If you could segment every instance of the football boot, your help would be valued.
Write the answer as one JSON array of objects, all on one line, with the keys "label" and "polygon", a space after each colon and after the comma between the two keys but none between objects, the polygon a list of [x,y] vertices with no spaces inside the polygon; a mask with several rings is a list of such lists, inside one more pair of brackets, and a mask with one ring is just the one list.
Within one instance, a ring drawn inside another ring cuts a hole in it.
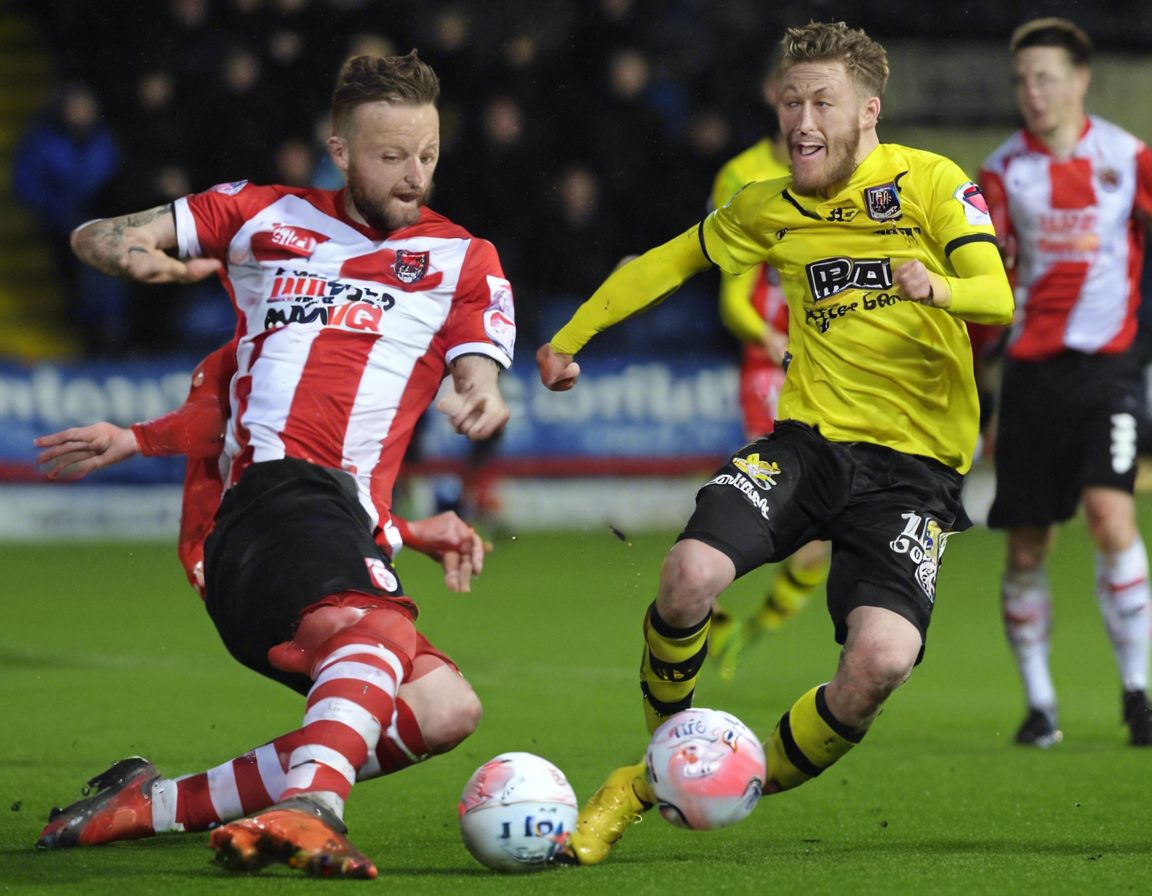
[{"label": "football boot", "polygon": [[43,849],[54,849],[96,845],[114,841],[138,839],[155,835],[152,820],[152,785],[161,775],[147,759],[132,757],[117,762],[107,770],[88,781],[82,792],[86,797],[64,808],[53,808],[36,846]]},{"label": "football boot", "polygon": [[1019,744],[1047,748],[1061,741],[1064,736],[1058,727],[1057,717],[1055,708],[1040,708],[1032,707],[1017,733],[1014,741]]},{"label": "football boot", "polygon": [[575,828],[564,850],[553,860],[562,864],[592,865],[601,862],[630,825],[641,820],[642,813],[650,809],[656,800],[647,779],[646,765],[643,761],[635,765],[623,767],[612,772],[597,792],[588,800],[579,813]]},{"label": "football boot", "polygon": [[1129,743],[1134,746],[1152,746],[1152,706],[1143,690],[1125,691],[1123,698],[1123,719],[1130,732]]},{"label": "football boot", "polygon": [[254,816],[225,825],[212,831],[208,845],[216,851],[216,861],[230,870],[252,872],[272,863],[282,863],[312,876],[374,879],[378,873],[374,864],[346,839],[347,828],[335,814],[302,795],[288,799]]}]

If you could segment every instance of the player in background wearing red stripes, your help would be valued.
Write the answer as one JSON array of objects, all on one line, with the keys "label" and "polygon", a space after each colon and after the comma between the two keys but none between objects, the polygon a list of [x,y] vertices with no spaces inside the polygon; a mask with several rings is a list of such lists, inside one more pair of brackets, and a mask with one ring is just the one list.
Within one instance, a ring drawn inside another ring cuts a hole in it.
[{"label": "player in background wearing red stripes", "polygon": [[[231,378],[221,477],[227,488],[204,548],[205,604],[227,648],[240,662],[308,695],[302,728],[206,773],[181,779],[163,778],[144,760],[127,760],[92,780],[98,794],[53,815],[39,842],[44,847],[87,845],[171,830],[213,830],[210,844],[227,866],[251,871],[273,861],[324,876],[376,877],[376,866],[346,840],[342,809],[353,784],[429,751],[409,739],[398,689],[406,682],[419,684],[424,648],[413,624],[417,611],[373,537],[387,528],[392,486],[415,421],[431,402],[447,371],[455,389],[441,404],[456,430],[475,440],[493,436],[509,418],[496,383],[499,369],[510,364],[515,332],[511,292],[493,248],[424,206],[439,155],[438,79],[413,53],[401,58],[354,57],[344,64],[334,96],[330,153],[348,186],[336,191],[230,183],[149,212],[90,223],[73,233],[73,247],[81,259],[105,272],[147,282],[190,281],[218,272],[238,311],[236,374]],[[454,716],[457,742],[474,730],[481,709],[466,681],[456,676],[463,711]],[[395,729],[411,755],[380,758]]]},{"label": "player in background wearing red stripes", "polygon": [[1152,713],[1146,696],[1152,607],[1147,552],[1136,523],[1133,493],[1136,474],[1136,423],[1142,411],[1143,377],[1133,353],[1145,227],[1152,212],[1152,153],[1143,142],[1107,121],[1084,114],[1092,42],[1079,27],[1067,20],[1048,18],[1026,22],[1010,41],[1016,98],[1026,125],[986,159],[980,179],[1007,262],[1014,271],[1018,313],[1007,344],[995,452],[997,490],[988,525],[1008,530],[1007,566],[1001,587],[1005,628],[1023,678],[1029,709],[1015,741],[1046,748],[1061,739],[1048,661],[1052,598],[1045,567],[1058,523],[1071,517],[1082,500],[1096,551],[1096,595],[1116,657],[1123,688],[1123,715],[1133,745],[1152,746]]}]

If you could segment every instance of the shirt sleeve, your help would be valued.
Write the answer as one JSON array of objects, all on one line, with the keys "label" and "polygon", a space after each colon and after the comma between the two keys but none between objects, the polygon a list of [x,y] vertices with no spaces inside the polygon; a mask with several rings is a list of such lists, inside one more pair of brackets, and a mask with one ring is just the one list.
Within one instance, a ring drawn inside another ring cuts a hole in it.
[{"label": "shirt sleeve", "polygon": [[1138,147],[1136,157],[1137,189],[1134,204],[1134,214],[1146,223],[1152,223],[1152,152],[1147,145],[1141,142]]},{"label": "shirt sleeve", "polygon": [[740,274],[766,260],[770,248],[761,235],[776,230],[763,219],[762,208],[767,182],[752,184],[741,190],[724,206],[709,214],[699,226],[699,237],[702,250],[710,262],[729,274]]},{"label": "shirt sleeve", "polygon": [[989,242],[998,245],[988,204],[979,185],[973,181],[953,162],[941,158],[934,180],[928,215],[931,239],[943,248],[945,255],[950,256],[955,249],[972,242]]},{"label": "shirt sleeve", "polygon": [[257,186],[242,182],[219,184],[201,193],[177,199],[173,206],[176,223],[178,253],[181,258],[206,257],[228,262],[227,254],[230,243],[241,226],[261,209],[275,201],[281,194],[277,188]]},{"label": "shirt sleeve", "polygon": [[227,389],[232,375],[235,371],[235,341],[208,355],[197,367],[193,374],[190,392],[184,404],[175,411],[147,422],[135,424],[131,427],[144,456],[186,455],[190,458],[217,458],[221,452],[228,404]]},{"label": "shirt sleeve", "polygon": [[512,286],[504,276],[495,247],[487,241],[474,239],[468,249],[452,306],[442,332],[445,343],[445,358],[449,362],[464,354],[481,354],[492,358],[503,368],[510,367],[514,354],[516,329]]}]

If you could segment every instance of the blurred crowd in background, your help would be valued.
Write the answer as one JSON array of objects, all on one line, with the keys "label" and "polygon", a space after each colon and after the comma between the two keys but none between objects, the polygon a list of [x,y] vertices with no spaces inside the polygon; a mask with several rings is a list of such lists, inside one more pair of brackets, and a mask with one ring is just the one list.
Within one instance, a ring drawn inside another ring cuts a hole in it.
[{"label": "blurred crowd in background", "polygon": [[[92,217],[142,210],[227,180],[338,188],[342,181],[325,153],[331,85],[343,58],[363,53],[385,55],[417,48],[442,79],[442,155],[431,206],[496,245],[515,291],[522,347],[539,345],[624,257],[675,236],[703,214],[713,176],[727,159],[762,136],[770,121],[761,87],[784,26],[845,15],[844,3],[675,0],[160,0],[134,4],[132,16],[113,15],[106,4],[37,0],[28,4],[55,56],[60,83],[54,103],[28,127],[13,159],[13,191],[36,216],[56,252],[91,353],[204,351],[227,340],[234,318],[220,283],[142,290],[79,268],[66,248],[69,230]],[[947,13],[907,0],[858,5],[850,21],[881,39],[890,34],[965,38],[1003,36],[1028,15],[1051,14],[1051,4],[966,4]],[[715,284],[706,277],[693,281],[676,317],[651,318],[649,326],[605,338],[649,341],[665,350],[715,349],[725,339],[714,310]],[[1117,46],[1140,37],[1124,14],[1130,3],[1096,3],[1092,31]]]}]

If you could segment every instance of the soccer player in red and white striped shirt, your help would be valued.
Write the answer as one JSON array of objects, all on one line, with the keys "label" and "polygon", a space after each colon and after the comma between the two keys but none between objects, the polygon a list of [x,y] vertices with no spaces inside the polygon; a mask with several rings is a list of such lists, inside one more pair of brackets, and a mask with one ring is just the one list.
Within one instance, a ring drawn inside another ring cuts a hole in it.
[{"label": "soccer player in red and white striped shirt", "polygon": [[1145,226],[1152,215],[1152,152],[1142,141],[1107,121],[1084,113],[1092,42],[1070,21],[1048,18],[1025,22],[1011,38],[1015,92],[1026,127],[1003,143],[985,162],[979,178],[1009,267],[1014,269],[1018,314],[1008,337],[995,454],[997,492],[988,524],[1008,530],[1007,567],[1001,587],[1004,622],[1025,686],[1030,710],[1015,740],[1044,748],[1062,739],[1056,716],[1056,696],[1048,664],[1051,599],[1045,564],[1058,523],[1072,516],[1081,501],[1096,548],[1096,595],[1114,651],[1123,686],[1123,714],[1133,745],[1152,746],[1152,712],[1146,699],[1152,607],[1147,553],[1136,523],[1133,493],[1136,470],[1136,421],[1142,410],[1142,376],[1131,350],[1136,331]]},{"label": "soccer player in red and white striped shirt", "polygon": [[[205,603],[227,648],[242,663],[275,679],[300,681],[308,702],[302,729],[185,783],[157,777],[152,766],[129,759],[92,780],[98,794],[54,815],[39,842],[46,847],[92,844],[220,823],[210,839],[220,861],[248,870],[276,860],[321,875],[375,877],[377,868],[344,837],[343,807],[354,781],[379,772],[379,745],[404,723],[397,696],[403,683],[420,677],[421,640],[413,625],[417,611],[375,540],[405,447],[446,372],[453,376],[455,391],[441,404],[457,431],[477,440],[496,434],[509,416],[496,384],[498,370],[511,362],[515,331],[511,292],[493,248],[424,206],[439,153],[438,80],[413,53],[401,58],[355,57],[344,64],[334,97],[330,154],[348,183],[340,192],[231,183],[160,209],[84,225],[72,237],[79,258],[105,272],[146,282],[190,281],[218,272],[238,311],[236,374],[231,378],[222,477],[227,489],[204,549]],[[461,739],[480,717],[477,701],[458,718]]]}]

